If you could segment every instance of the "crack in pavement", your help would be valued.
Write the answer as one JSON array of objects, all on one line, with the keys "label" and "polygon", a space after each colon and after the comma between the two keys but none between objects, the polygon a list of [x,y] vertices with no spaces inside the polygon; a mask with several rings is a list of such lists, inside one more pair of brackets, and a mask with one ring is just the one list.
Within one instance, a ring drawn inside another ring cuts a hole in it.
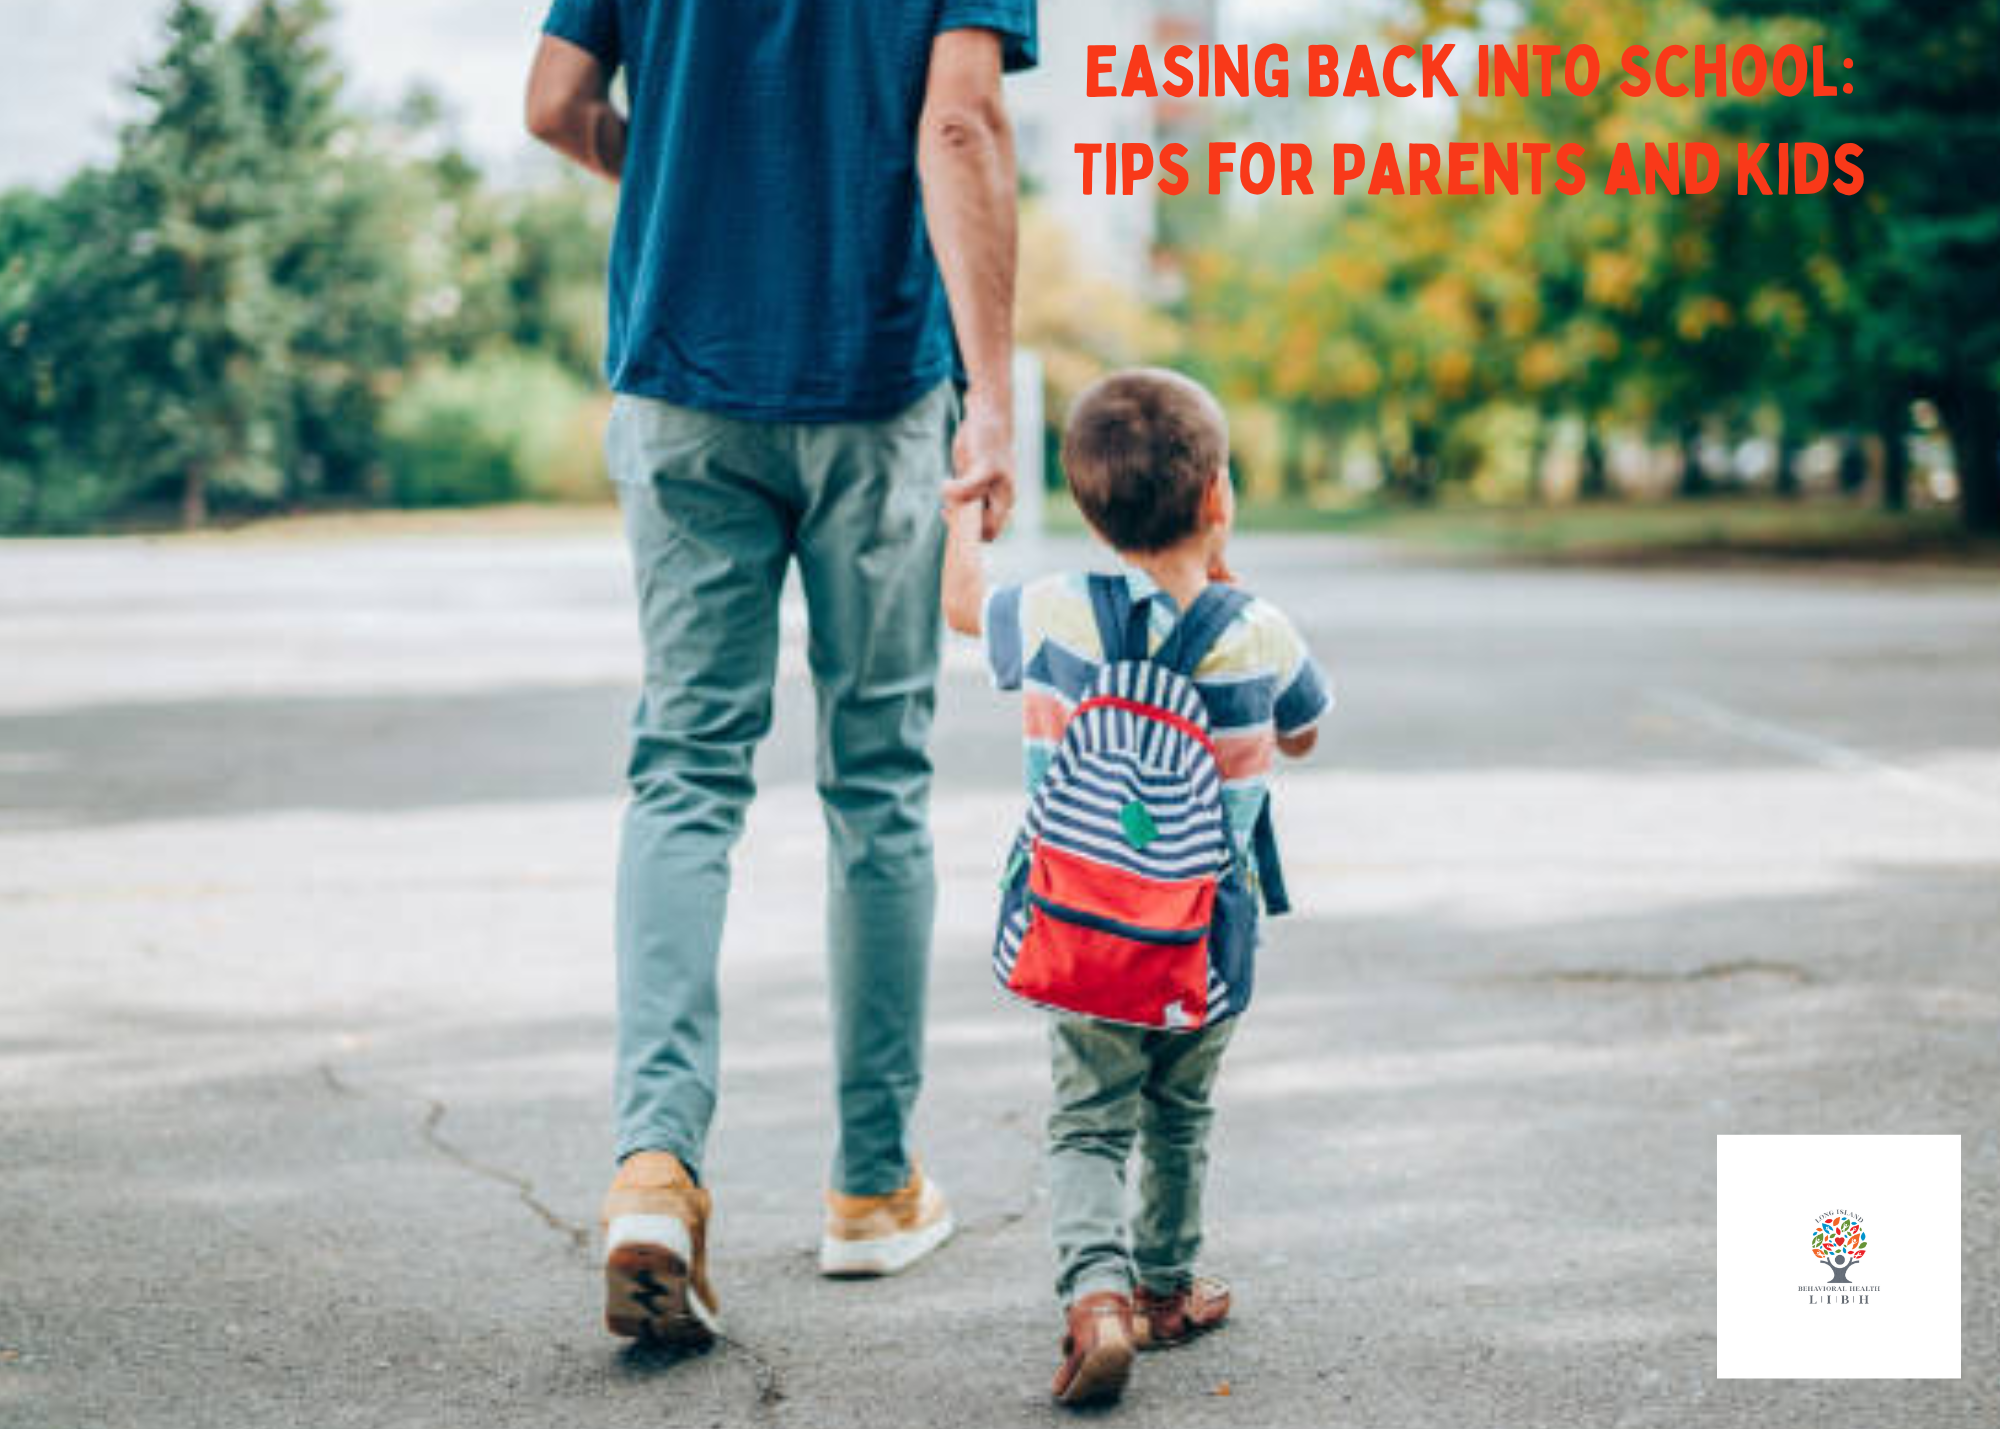
[{"label": "crack in pavement", "polygon": [[627,1343],[618,1356],[625,1370],[649,1377],[664,1372],[693,1373],[691,1362],[699,1361],[706,1372],[704,1378],[717,1412],[726,1414],[729,1397],[716,1370],[717,1350],[739,1352],[747,1364],[753,1395],[750,1414],[755,1418],[766,1421],[787,1398],[776,1364],[759,1349],[738,1339],[719,1335],[714,1349],[676,1347],[640,1339]]},{"label": "crack in pavement", "polygon": [[[531,1179],[481,1161],[445,1138],[437,1129],[448,1113],[446,1102],[402,1086],[380,1083],[400,1097],[425,1104],[426,1110],[418,1130],[421,1137],[438,1155],[472,1173],[512,1188],[521,1202],[550,1229],[565,1239],[576,1254],[588,1260],[592,1235],[590,1228],[561,1216],[538,1197]],[[328,1061],[317,1064],[323,1080],[335,1093],[364,1100],[370,1092],[342,1077]]]},{"label": "crack in pavement", "polygon": [[[594,1267],[591,1228],[562,1216],[539,1198],[530,1179],[480,1160],[445,1138],[438,1129],[448,1112],[446,1102],[411,1088],[378,1080],[375,1084],[405,1099],[423,1104],[426,1109],[418,1129],[422,1140],[441,1157],[464,1170],[513,1189],[521,1203],[550,1229],[561,1235],[584,1264]],[[737,1336],[725,1333],[718,1336],[720,1345],[738,1351],[748,1362],[757,1411],[767,1414],[787,1398],[777,1365],[765,1352]],[[316,1064],[324,1084],[335,1094],[363,1101],[372,1095],[370,1090],[346,1079],[327,1061]]]},{"label": "crack in pavement", "polygon": [[756,1405],[759,1410],[768,1413],[786,1398],[777,1367],[763,1352],[744,1341],[725,1336],[724,1343],[742,1352],[751,1363],[753,1385],[756,1395]]},{"label": "crack in pavement", "polygon": [[630,1341],[621,1352],[628,1363],[655,1361],[663,1355],[670,1367],[689,1359],[700,1359],[707,1365],[709,1391],[721,1411],[727,1398],[715,1372],[716,1352],[739,1355],[746,1364],[752,1391],[751,1413],[760,1420],[769,1419],[788,1397],[778,1365],[768,1353],[736,1334],[718,1331],[713,1349],[678,1349],[642,1339]]}]

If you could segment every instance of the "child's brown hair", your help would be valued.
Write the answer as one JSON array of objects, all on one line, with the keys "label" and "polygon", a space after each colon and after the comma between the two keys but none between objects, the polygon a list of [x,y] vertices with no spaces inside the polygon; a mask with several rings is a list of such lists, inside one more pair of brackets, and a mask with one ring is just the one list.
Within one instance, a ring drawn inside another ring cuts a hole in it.
[{"label": "child's brown hair", "polygon": [[1134,369],[1111,374],[1086,389],[1072,407],[1062,445],[1062,467],[1080,510],[1092,527],[1116,549],[1146,555],[1175,545],[1200,531],[1202,505],[1209,483],[1225,468],[1228,452],[1227,422],[1218,403],[1201,384],[1165,369]]}]

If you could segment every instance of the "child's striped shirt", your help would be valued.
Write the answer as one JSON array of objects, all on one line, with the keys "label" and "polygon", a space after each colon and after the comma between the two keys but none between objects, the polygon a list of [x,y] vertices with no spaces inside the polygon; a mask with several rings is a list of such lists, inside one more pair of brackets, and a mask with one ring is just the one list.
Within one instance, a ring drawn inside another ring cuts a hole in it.
[{"label": "child's striped shirt", "polygon": [[[1327,681],[1289,620],[1270,602],[1254,598],[1214,645],[1194,673],[1194,684],[1205,701],[1224,780],[1223,798],[1239,853],[1248,858],[1251,834],[1266,797],[1279,734],[1294,735],[1314,726],[1333,702]],[[1058,574],[990,592],[982,621],[990,674],[998,689],[1023,691],[1025,778],[1031,795],[1049,765],[1069,714],[1088,691],[1103,657],[1086,575]],[[1174,601],[1141,571],[1125,569],[1134,602],[1149,600],[1150,648],[1157,649],[1179,617]]]}]

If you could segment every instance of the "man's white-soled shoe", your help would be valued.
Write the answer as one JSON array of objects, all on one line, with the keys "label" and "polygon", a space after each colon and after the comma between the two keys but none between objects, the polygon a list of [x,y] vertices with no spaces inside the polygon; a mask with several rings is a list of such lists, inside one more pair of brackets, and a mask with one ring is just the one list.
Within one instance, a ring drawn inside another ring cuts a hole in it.
[{"label": "man's white-soled shoe", "polygon": [[605,1201],[601,1219],[606,1235],[606,1327],[613,1335],[688,1348],[704,1348],[722,1331],[705,1267],[705,1235],[711,1200],[673,1155],[662,1152],[637,1152],[624,1159]]},{"label": "man's white-soled shoe", "polygon": [[818,1266],[825,1277],[858,1278],[892,1275],[905,1270],[944,1244],[956,1229],[952,1214],[942,1190],[914,1166],[909,1181],[898,1191],[882,1196],[851,1196],[835,1192],[827,1193],[827,1217]]}]

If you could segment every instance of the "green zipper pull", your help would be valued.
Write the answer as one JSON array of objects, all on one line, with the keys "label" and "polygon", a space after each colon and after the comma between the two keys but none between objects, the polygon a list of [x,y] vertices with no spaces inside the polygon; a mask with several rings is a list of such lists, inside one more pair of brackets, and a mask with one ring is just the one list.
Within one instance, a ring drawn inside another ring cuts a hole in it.
[{"label": "green zipper pull", "polygon": [[1136,799],[1126,803],[1120,811],[1120,822],[1125,838],[1135,850],[1142,850],[1159,836],[1157,825],[1144,803]]}]

